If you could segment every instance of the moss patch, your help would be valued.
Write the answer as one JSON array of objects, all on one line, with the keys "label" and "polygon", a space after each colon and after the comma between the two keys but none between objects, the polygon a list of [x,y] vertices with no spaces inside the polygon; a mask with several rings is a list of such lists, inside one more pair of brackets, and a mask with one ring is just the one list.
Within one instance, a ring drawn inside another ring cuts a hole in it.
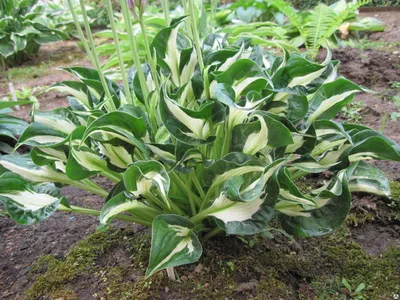
[{"label": "moss patch", "polygon": [[[346,278],[354,289],[362,282],[368,287],[360,294],[368,299],[385,299],[400,291],[400,247],[392,248],[380,256],[372,256],[367,254],[362,247],[353,241],[349,229],[344,227],[337,232],[325,237],[298,240],[294,245],[285,237],[278,235],[271,239],[262,235],[241,239],[234,237],[221,238],[204,243],[204,254],[197,264],[175,268],[181,280],[174,282],[169,281],[165,272],[159,272],[147,280],[143,277],[147,265],[150,243],[149,232],[134,233],[130,230],[112,230],[102,233],[98,233],[79,243],[61,260],[48,256],[39,259],[33,267],[33,273],[40,273],[30,290],[26,293],[25,298],[33,300],[47,295],[51,299],[81,299],[88,295],[95,298],[118,299],[180,299],[184,298],[207,299],[223,299],[227,298],[244,299],[336,299],[345,297],[348,292],[342,284],[342,278]],[[77,280],[77,278],[90,278],[90,280]],[[83,296],[82,289],[87,293]]]}]

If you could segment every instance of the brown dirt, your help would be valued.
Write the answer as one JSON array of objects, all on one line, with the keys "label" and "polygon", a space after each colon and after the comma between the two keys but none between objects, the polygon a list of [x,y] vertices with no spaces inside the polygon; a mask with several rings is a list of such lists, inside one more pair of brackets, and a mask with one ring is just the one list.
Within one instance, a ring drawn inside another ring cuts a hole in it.
[{"label": "brown dirt", "polygon": [[[34,226],[23,226],[15,224],[11,219],[0,218],[0,298],[18,299],[21,293],[30,285],[26,277],[31,265],[33,261],[46,254],[51,254],[62,257],[69,250],[71,246],[84,237],[93,233],[98,225],[98,220],[96,217],[56,212],[54,216]],[[81,190],[71,187],[66,187],[62,189],[62,193],[72,203],[81,205],[85,203],[90,207],[98,208],[102,207],[103,199]]]},{"label": "brown dirt", "polygon": [[[9,93],[8,83],[12,82],[16,90],[28,87],[39,87],[50,86],[58,82],[66,80],[73,80],[73,76],[66,72],[59,70],[59,68],[67,66],[83,66],[90,67],[90,63],[88,60],[84,51],[77,46],[76,41],[63,41],[52,44],[41,46],[38,56],[33,58],[22,66],[9,69],[5,72],[0,73],[0,99]],[[38,97],[40,104],[40,110],[46,111],[61,107],[66,107],[69,105],[65,94],[54,91],[50,91]],[[23,106],[20,110],[15,111],[14,115],[29,121],[30,106]],[[26,68],[26,73],[21,75],[28,77],[20,81],[17,76],[12,75],[14,70],[20,68]]]},{"label": "brown dirt", "polygon": [[[53,217],[35,226],[25,227],[16,225],[8,219],[0,218],[0,299],[20,299],[33,282],[28,275],[32,263],[41,256],[49,254],[62,258],[76,242],[94,232],[98,222],[97,217],[57,213]],[[381,95],[386,95],[394,81],[400,81],[400,61],[399,46],[378,50],[371,49],[364,51],[356,49],[336,50],[333,58],[342,60],[341,73],[351,80],[376,90],[379,94],[358,94],[355,100],[364,102],[367,108],[363,110],[363,123],[377,130],[381,129],[384,116],[398,110],[397,106]],[[50,67],[46,69],[45,74],[35,78],[15,83],[15,88],[50,85],[56,82],[72,78],[68,74],[56,70],[59,66],[74,65],[90,66],[82,51],[72,42],[62,42],[43,47],[38,58],[31,61],[28,65],[40,67],[43,62],[52,61]],[[375,255],[383,253],[391,245],[400,245],[399,228],[399,220],[388,223],[377,217],[387,211],[387,205],[381,202],[378,206],[374,221],[352,228],[351,233],[354,240],[365,248],[367,252]],[[80,299],[90,299],[95,292],[107,299],[107,285],[96,276],[83,274],[68,283],[68,287],[73,289]],[[127,244],[121,243],[97,260],[101,267],[115,267],[129,265],[133,253],[129,251]],[[234,252],[244,248],[236,240],[228,239],[205,247],[205,261],[214,252],[222,253],[224,265],[229,260],[235,261],[239,254]],[[400,33],[397,12],[391,13],[386,12],[373,15],[386,21],[388,25],[386,32],[373,34],[371,38],[378,41],[395,42],[400,40]],[[103,206],[101,198],[71,187],[65,187],[61,191],[72,203],[97,208]],[[319,242],[314,240],[300,240],[294,250],[282,245],[285,241],[275,239],[268,243],[266,250],[278,252],[282,250],[282,257],[293,251],[300,249],[304,255],[312,254]],[[250,285],[254,286],[261,278],[254,279],[253,274],[242,275],[233,287],[235,299],[248,299],[253,294],[245,289]],[[41,110],[50,110],[68,104],[63,94],[51,92],[40,96]],[[288,272],[284,272],[281,280],[299,290],[303,287],[302,280],[309,275],[294,268]],[[395,141],[400,142],[400,123],[388,120],[383,132]],[[400,180],[400,163],[377,162],[378,166],[390,173],[390,177],[395,180]],[[8,77],[0,74],[0,98],[8,92]],[[177,299],[163,286],[158,292],[160,298]],[[28,119],[28,108],[23,108],[15,114],[26,119]],[[125,280],[133,282],[138,280],[137,274],[128,273]],[[213,278],[210,283],[214,289],[218,289],[218,284],[225,284]],[[320,267],[321,274],[330,268],[328,264]],[[191,272],[188,266],[184,272],[189,276]],[[375,197],[371,201],[375,203],[381,201]],[[235,247],[227,247],[231,242]],[[359,196],[365,200],[368,196]],[[197,286],[194,280],[193,289]],[[292,295],[285,298],[293,299]],[[314,274],[319,270],[313,269]],[[366,16],[371,13],[362,13]]]},{"label": "brown dirt", "polygon": [[[363,50],[355,48],[337,49],[333,51],[333,58],[341,61],[340,70],[340,74],[356,83],[373,90],[376,94],[368,93],[364,93],[356,94],[354,101],[364,102],[365,108],[361,111],[362,117],[361,123],[375,130],[380,131],[384,134],[398,143],[400,143],[400,122],[391,120],[391,113],[400,111],[399,107],[392,101],[393,96],[400,96],[400,89],[392,88],[393,83],[400,82],[400,33],[399,12],[395,11],[393,12],[361,13],[361,17],[375,17],[384,21],[386,27],[384,32],[380,33],[373,33],[369,38],[375,41],[391,43],[381,47],[369,48]],[[396,181],[400,180],[400,163],[396,162],[377,161],[375,164],[387,173],[391,179]]]}]

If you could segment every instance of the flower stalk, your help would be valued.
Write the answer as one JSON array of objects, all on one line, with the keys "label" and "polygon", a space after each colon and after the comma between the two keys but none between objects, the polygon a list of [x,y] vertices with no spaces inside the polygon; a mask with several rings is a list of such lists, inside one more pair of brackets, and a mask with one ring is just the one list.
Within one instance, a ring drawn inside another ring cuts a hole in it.
[{"label": "flower stalk", "polygon": [[128,103],[133,103],[133,99],[128,82],[127,73],[125,68],[125,64],[123,60],[122,53],[120,48],[120,44],[117,31],[116,28],[112,6],[111,1],[106,1],[106,5],[110,21],[110,25],[113,35],[114,42],[120,67],[122,78],[126,96],[128,101]]},{"label": "flower stalk", "polygon": [[[115,105],[108,86],[106,82],[105,77],[101,68],[98,56],[96,52],[96,48],[88,19],[84,1],[83,0],[79,0],[83,16],[85,30],[88,38],[88,47],[92,51],[88,50],[92,53],[92,63],[94,63],[94,66],[98,72],[100,80],[104,90],[106,97],[105,105],[108,111],[115,111],[116,109]],[[76,15],[73,8],[71,0],[68,0],[69,2],[71,13]],[[80,27],[79,23],[76,23],[77,27]],[[78,20],[77,18],[76,16],[76,20]]]},{"label": "flower stalk", "polygon": [[189,5],[189,11],[191,23],[191,27],[193,32],[193,38],[195,46],[198,59],[199,67],[200,67],[200,71],[203,72],[204,68],[204,63],[202,54],[202,50],[199,33],[198,30],[197,23],[194,6],[194,1],[190,0],[188,1]]}]

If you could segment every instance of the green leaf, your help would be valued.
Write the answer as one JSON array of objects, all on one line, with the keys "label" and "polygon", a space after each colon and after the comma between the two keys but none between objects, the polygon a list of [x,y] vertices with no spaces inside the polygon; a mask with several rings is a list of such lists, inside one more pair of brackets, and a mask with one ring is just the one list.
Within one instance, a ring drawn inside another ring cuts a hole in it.
[{"label": "green leaf", "polygon": [[310,105],[308,121],[310,123],[318,119],[330,119],[334,117],[343,107],[345,105],[353,99],[355,93],[363,90],[361,87],[344,78],[340,78],[336,80],[322,85],[314,95],[310,101]]},{"label": "green leaf", "polygon": [[167,95],[165,85],[161,91],[159,107],[160,111],[161,119],[164,125],[170,134],[183,143],[191,145],[209,144],[215,140],[215,137],[210,136],[211,131],[209,121],[207,121],[211,118],[213,103],[212,101],[204,103],[197,111],[190,110],[181,106]]},{"label": "green leaf", "polygon": [[14,42],[16,51],[21,51],[25,49],[27,45],[27,39],[18,35],[14,34],[11,35],[11,40]]},{"label": "green leaf", "polygon": [[[244,235],[249,235],[264,231],[274,214],[274,207],[279,194],[279,186],[276,174],[276,168],[272,168],[271,171],[273,172],[267,182],[264,190],[265,196],[248,202],[240,202],[232,201],[223,194],[222,193],[207,210],[209,216],[213,216],[217,218],[216,222],[219,227],[225,230],[227,234]],[[278,168],[281,165],[277,164]]]},{"label": "green leaf", "polygon": [[350,178],[349,187],[351,192],[362,192],[375,194],[381,196],[390,197],[391,194],[389,181],[384,172],[374,166],[363,161],[360,161],[354,171]]},{"label": "green leaf", "polygon": [[21,177],[18,175],[10,173],[4,173],[0,178],[0,200],[5,206],[12,219],[18,224],[27,225],[32,225],[47,218],[55,212],[62,201],[66,201],[64,197],[61,196],[59,190],[52,184],[31,185]]},{"label": "green leaf", "polygon": [[32,104],[35,102],[31,101],[0,101],[0,110],[2,110],[6,108],[14,107],[18,105],[23,105]]},{"label": "green leaf", "polygon": [[32,161],[28,155],[6,155],[0,157],[0,165],[12,172],[17,174],[30,181],[37,182],[69,182],[68,177],[64,174],[56,171],[48,166],[36,166]]},{"label": "green leaf", "polygon": [[116,111],[105,114],[94,121],[89,125],[82,139],[84,141],[90,137],[96,140],[103,141],[108,141],[115,138],[124,141],[137,147],[147,156],[147,150],[141,139],[146,135],[147,128],[145,116],[140,109],[127,105],[128,106],[121,107],[119,111]]},{"label": "green leaf", "polygon": [[232,134],[231,151],[240,151],[247,154],[253,155],[269,146],[274,148],[283,147],[293,143],[293,140],[290,132],[288,128],[267,113],[259,111],[257,111],[252,115],[258,119],[258,121],[249,123],[241,124],[235,126]]},{"label": "green leaf", "polygon": [[109,224],[115,216],[121,213],[127,212],[131,213],[135,217],[147,222],[151,223],[156,216],[161,213],[156,210],[151,208],[143,203],[136,200],[131,200],[127,198],[123,192],[121,192],[113,197],[108,201],[106,203],[102,209],[100,215],[100,222],[102,226]]},{"label": "green leaf", "polygon": [[195,262],[199,259],[202,253],[202,247],[197,237],[193,231],[194,224],[183,217],[175,215],[160,215],[154,219],[152,226],[152,239],[149,265],[146,272],[146,279],[158,271],[170,267],[174,267]]},{"label": "green leaf", "polygon": [[329,183],[320,189],[321,192],[316,196],[314,201],[320,207],[316,208],[305,208],[295,203],[282,205],[279,202],[275,208],[285,212],[285,214],[280,214],[279,219],[284,229],[291,234],[304,237],[317,236],[330,233],[344,222],[351,206],[351,196],[348,184],[348,174],[351,175],[354,166],[346,170],[340,171],[338,175]]},{"label": "green leaf", "polygon": [[8,41],[5,39],[0,39],[0,55],[6,58],[12,55],[16,52],[16,47],[13,41]]},{"label": "green leaf", "polygon": [[14,137],[21,135],[22,133],[28,125],[26,122],[16,117],[0,114],[0,135],[6,135],[14,139],[16,138]]},{"label": "green leaf", "polygon": [[146,195],[146,193],[150,193],[153,186],[157,187],[163,197],[165,197],[168,193],[170,185],[170,178],[163,165],[156,161],[139,161],[134,163],[124,172],[124,183],[127,191],[134,195],[136,197]]}]

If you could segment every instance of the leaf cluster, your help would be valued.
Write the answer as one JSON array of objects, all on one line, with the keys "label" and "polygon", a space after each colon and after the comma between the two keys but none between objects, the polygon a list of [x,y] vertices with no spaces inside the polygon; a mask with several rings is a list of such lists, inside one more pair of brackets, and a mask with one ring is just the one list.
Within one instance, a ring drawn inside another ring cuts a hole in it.
[{"label": "leaf cluster", "polygon": [[[179,18],[158,32],[152,41],[150,61],[130,69],[127,84],[120,86],[96,70],[80,67],[63,68],[79,80],[60,82],[51,88],[68,93],[70,106],[49,111],[35,111],[31,123],[22,133],[17,146],[26,145],[33,148],[29,155],[5,155],[0,157],[0,165],[9,170],[0,177],[0,199],[13,219],[20,224],[31,224],[49,217],[55,210],[100,215],[100,229],[104,229],[116,218],[152,227],[152,245],[147,277],[159,270],[193,262],[202,255],[201,238],[209,238],[220,232],[238,235],[248,235],[265,231],[271,220],[276,219],[288,233],[300,236],[316,236],[330,233],[343,223],[351,207],[351,191],[362,191],[390,197],[389,183],[384,173],[367,161],[374,159],[400,161],[400,147],[387,137],[364,126],[331,121],[356,94],[367,90],[338,75],[339,62],[331,60],[330,52],[323,63],[316,63],[298,54],[290,54],[285,50],[280,57],[264,51],[245,38],[231,45],[220,34],[207,35],[200,48],[187,31],[186,18]],[[106,200],[101,211],[73,206],[59,193],[54,183],[75,186],[103,196]],[[299,179],[309,175],[315,176],[327,171],[332,175],[318,188],[302,189]],[[112,190],[105,190],[93,181],[96,175],[102,175],[114,184]]]}]

